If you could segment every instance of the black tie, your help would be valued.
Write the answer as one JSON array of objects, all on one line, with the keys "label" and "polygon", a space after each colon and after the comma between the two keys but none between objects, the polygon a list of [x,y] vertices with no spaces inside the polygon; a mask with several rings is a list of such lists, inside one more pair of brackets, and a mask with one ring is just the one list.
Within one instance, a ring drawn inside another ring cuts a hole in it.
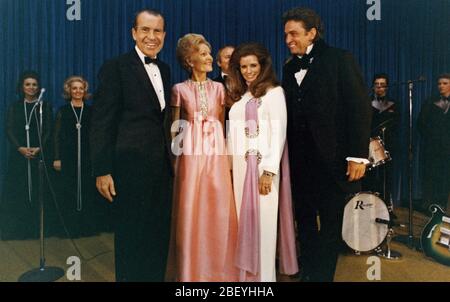
[{"label": "black tie", "polygon": [[295,65],[298,70],[303,69],[307,70],[310,66],[312,57],[311,54],[305,54],[300,58],[297,56],[295,56],[293,60]]},{"label": "black tie", "polygon": [[449,99],[450,97],[447,97],[441,96],[441,100],[443,100],[445,102],[449,102],[450,100]]},{"label": "black tie", "polygon": [[145,64],[149,64],[152,63],[157,64],[158,60],[157,58],[153,58],[155,59],[146,56],[145,58],[144,56]]}]

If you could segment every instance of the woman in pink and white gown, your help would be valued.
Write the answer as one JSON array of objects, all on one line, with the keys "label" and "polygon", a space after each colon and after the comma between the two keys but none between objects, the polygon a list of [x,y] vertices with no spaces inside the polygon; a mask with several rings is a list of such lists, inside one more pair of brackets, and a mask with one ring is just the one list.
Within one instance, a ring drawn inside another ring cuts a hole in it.
[{"label": "woman in pink and white gown", "polygon": [[174,194],[174,207],[172,219],[172,230],[167,279],[171,281],[211,281],[218,282],[238,280],[238,271],[234,264],[237,232],[237,218],[232,190],[230,170],[223,131],[225,96],[223,85],[207,78],[207,73],[212,70],[211,46],[201,35],[188,34],[179,40],[177,48],[177,56],[181,64],[190,74],[190,79],[173,86],[171,105],[173,109],[173,120],[176,122],[172,125],[173,137],[172,151],[176,154]]}]

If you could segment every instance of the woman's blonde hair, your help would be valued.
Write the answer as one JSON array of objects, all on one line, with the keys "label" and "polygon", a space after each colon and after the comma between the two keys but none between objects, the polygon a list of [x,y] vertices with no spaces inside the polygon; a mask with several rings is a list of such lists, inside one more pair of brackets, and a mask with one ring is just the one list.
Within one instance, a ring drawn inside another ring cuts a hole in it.
[{"label": "woman's blonde hair", "polygon": [[87,100],[91,96],[88,92],[89,85],[88,83],[83,77],[79,76],[71,76],[65,80],[63,90],[63,98],[66,100],[70,101],[72,97],[71,96],[71,86],[73,82],[78,82],[82,83],[85,89],[85,92],[83,96],[83,101]]},{"label": "woman's blonde hair", "polygon": [[205,44],[211,51],[211,46],[209,42],[205,38],[202,34],[188,33],[178,40],[176,51],[176,55],[179,62],[184,69],[190,73],[192,72],[192,69],[189,65],[187,61],[191,56],[194,52],[198,51],[201,44]]}]

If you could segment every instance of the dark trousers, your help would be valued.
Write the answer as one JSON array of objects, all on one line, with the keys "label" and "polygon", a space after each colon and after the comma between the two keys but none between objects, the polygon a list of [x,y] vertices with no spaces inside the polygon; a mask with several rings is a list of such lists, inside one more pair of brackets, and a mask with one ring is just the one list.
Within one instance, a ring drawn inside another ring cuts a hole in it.
[{"label": "dark trousers", "polygon": [[172,192],[172,178],[169,173],[169,167],[151,169],[141,163],[137,165],[133,162],[122,161],[119,166],[116,181],[117,197],[114,202],[115,232],[115,255],[116,281],[123,282],[143,282],[150,281],[159,282],[164,281],[167,261],[170,231],[170,220]]},{"label": "dark trousers", "polygon": [[332,176],[332,169],[326,166],[316,149],[314,142],[309,133],[300,133],[294,143],[289,142],[294,148],[294,152],[291,152],[291,170],[293,186],[293,195],[295,206],[300,248],[300,264],[303,281],[324,282],[332,282],[334,277],[338,255],[342,242],[341,238],[343,211],[346,195]]},{"label": "dark trousers", "polygon": [[[390,205],[392,191],[393,185],[393,163],[394,162],[390,161],[371,170],[370,171],[366,170],[366,174],[362,181],[363,191],[378,192],[383,200],[387,205]],[[384,179],[384,175],[386,175],[386,179]]]},{"label": "dark trousers", "polygon": [[304,193],[298,192],[294,193],[296,205],[296,216],[298,227],[298,232],[300,247],[300,262],[303,280],[319,282],[333,282],[339,250],[342,244],[341,237],[344,194],[338,190],[332,190],[333,184],[330,184],[329,190],[319,191],[315,193]]},{"label": "dark trousers", "polygon": [[[450,201],[450,162],[448,159],[448,155],[441,152],[424,152],[425,161],[422,170],[422,187],[423,203],[422,208],[428,213],[430,204],[437,204],[443,208],[445,208]],[[450,211],[448,207],[446,211]]]}]

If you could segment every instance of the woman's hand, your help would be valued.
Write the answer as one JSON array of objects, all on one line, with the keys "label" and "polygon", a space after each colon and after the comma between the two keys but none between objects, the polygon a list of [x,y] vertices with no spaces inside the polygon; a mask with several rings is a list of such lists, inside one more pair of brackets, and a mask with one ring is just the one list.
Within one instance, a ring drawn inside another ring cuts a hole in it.
[{"label": "woman's hand", "polygon": [[271,192],[271,188],[272,184],[273,176],[269,174],[265,173],[263,173],[260,178],[259,181],[259,190],[261,195],[267,195]]},{"label": "woman's hand", "polygon": [[53,166],[56,171],[60,172],[61,170],[61,160],[56,160],[53,162]]}]

